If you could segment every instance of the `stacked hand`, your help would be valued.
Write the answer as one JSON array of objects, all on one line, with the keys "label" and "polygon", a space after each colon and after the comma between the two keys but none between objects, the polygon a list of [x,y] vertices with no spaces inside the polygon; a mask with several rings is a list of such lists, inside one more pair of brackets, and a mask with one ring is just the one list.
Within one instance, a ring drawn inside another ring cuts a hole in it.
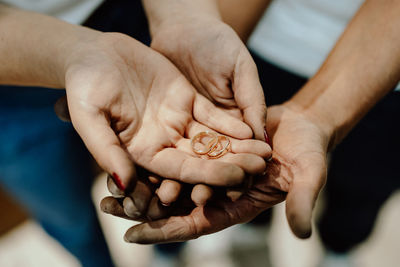
[{"label": "stacked hand", "polygon": [[[102,34],[81,48],[81,52],[74,55],[68,62],[66,76],[66,88],[70,115],[74,126],[102,168],[114,176],[121,189],[135,185],[129,183],[136,174],[133,162],[154,174],[188,183],[203,183],[219,186],[228,186],[242,183],[246,173],[261,173],[266,166],[262,157],[269,157],[270,147],[260,141],[239,139],[251,139],[252,131],[245,123],[217,107],[196,91],[179,71],[166,59],[156,52],[142,45],[131,38],[120,34]],[[191,150],[190,139],[200,131],[214,131],[231,136],[232,150],[223,157],[212,161],[199,158]]]},{"label": "stacked hand", "polygon": [[[242,189],[243,194],[239,199],[234,201],[227,196],[226,190],[208,187],[215,185],[224,185],[229,186],[234,184],[205,181],[183,190],[186,186],[164,178],[186,180],[159,172],[156,179],[152,179],[153,174],[144,172],[136,187],[123,193],[114,189],[110,179],[111,191],[115,197],[108,197],[102,201],[102,209],[107,213],[144,222],[130,229],[124,238],[130,242],[151,243],[187,240],[218,231],[234,224],[247,222],[265,210],[287,198],[287,213],[289,222],[295,234],[302,238],[310,235],[312,210],[317,195],[324,183],[326,168],[326,154],[329,138],[312,119],[286,106],[270,108],[267,124],[274,149],[273,159],[265,165],[258,163],[259,168],[250,169],[251,161],[230,161],[239,165],[245,172],[247,176],[264,173],[254,177],[247,187]],[[265,105],[255,66],[246,49],[234,32],[226,25],[210,21],[213,27],[208,27],[206,22],[175,26],[173,32],[161,27],[155,34],[152,47],[167,56],[185,75],[200,92],[219,106],[218,110],[226,116],[228,114],[237,119],[236,123],[243,121],[250,125],[258,138],[262,137],[265,123]],[[254,153],[265,158],[267,149],[263,152],[250,149],[236,151],[217,160],[207,160],[211,162],[228,159],[238,152]],[[204,125],[210,126],[210,121],[203,121],[203,126],[183,133],[182,138],[191,138],[197,133],[205,129]],[[212,126],[212,128],[225,134],[235,135],[222,126]],[[167,41],[182,36],[188,36],[192,36],[185,42]],[[267,144],[253,140],[253,149],[266,146]],[[193,152],[186,146],[185,151],[193,156]],[[232,124],[224,120],[224,124],[228,129]],[[250,148],[250,140],[241,140],[242,144],[247,143]],[[158,168],[150,169],[142,164],[149,171],[155,172]],[[243,134],[236,138],[251,138]],[[199,182],[192,179],[191,183],[195,184]],[[216,180],[223,180],[220,175]],[[204,114],[210,113],[204,109]]]},{"label": "stacked hand", "polygon": [[[152,49],[144,46],[128,36],[116,33],[102,33],[35,13],[1,5],[2,42],[0,47],[5,63],[0,66],[0,84],[42,86],[56,88],[66,88],[70,117],[77,131],[101,167],[111,175],[108,184],[114,196],[103,201],[102,206],[105,211],[121,217],[136,219],[145,222],[130,229],[126,236],[127,241],[145,243],[185,240],[217,231],[236,223],[246,222],[264,210],[286,198],[288,222],[297,236],[306,237],[310,235],[312,208],[326,177],[326,154],[329,146],[337,144],[375,103],[398,82],[398,58],[379,54],[396,48],[396,42],[386,41],[387,49],[375,49],[377,42],[357,42],[381,33],[381,28],[388,24],[389,19],[377,20],[376,27],[367,32],[360,25],[381,13],[372,3],[366,3],[355,20],[344,34],[319,72],[297,95],[285,104],[271,108],[267,120],[263,93],[259,81],[256,67],[244,45],[230,27],[221,23],[216,0],[186,0],[172,1],[142,0],[147,11],[153,36]],[[190,140],[203,130],[225,136],[231,143],[231,149],[219,159],[208,159],[198,156],[192,149]],[[349,75],[354,76],[355,65],[367,66],[371,65],[364,55],[371,51],[379,51],[373,58],[377,60],[376,71],[365,72],[365,68],[359,68],[356,76],[364,79],[349,79]],[[357,44],[364,53],[356,53],[347,61],[340,60]],[[396,27],[389,27],[385,38],[393,41],[397,35]],[[271,160],[271,148],[263,140],[268,141],[265,123],[271,136],[274,152]],[[399,6],[386,4],[378,7],[389,11]],[[242,194],[237,200],[231,193],[239,190]],[[396,12],[385,12],[396,18]],[[66,115],[62,108],[56,108]]]},{"label": "stacked hand", "polygon": [[[148,218],[155,219],[166,215],[164,207],[160,203],[168,205],[178,198],[182,186],[177,181],[194,184],[191,195],[195,203],[202,206],[212,196],[212,189],[204,184],[215,186],[231,186],[241,184],[246,176],[263,173],[265,166],[265,160],[271,156],[270,147],[265,142],[251,139],[252,131],[241,119],[232,115],[223,108],[219,108],[197,92],[179,71],[166,59],[156,52],[121,34],[101,34],[86,45],[81,46],[81,53],[75,54],[67,64],[66,81],[67,94],[71,120],[87,146],[103,169],[112,174],[119,188],[113,191],[116,196],[127,196],[124,201],[124,216],[136,219]],[[213,132],[215,130],[220,134],[228,135],[231,143],[229,152],[217,159],[209,160],[198,157],[191,149],[190,139],[199,132],[206,131]],[[153,190],[158,186],[157,197]],[[134,163],[140,166],[137,170]]]},{"label": "stacked hand", "polygon": [[[267,122],[274,149],[273,159],[266,163],[265,159],[271,159],[271,150],[267,143],[250,138],[264,139],[266,109],[263,95],[254,63],[242,42],[228,26],[211,19],[198,19],[198,23],[178,24],[169,23],[175,31],[161,25],[155,33],[152,47],[166,56],[177,66],[179,70],[162,55],[121,34],[100,34],[80,47],[66,64],[66,88],[72,122],[99,164],[111,175],[107,184],[113,196],[102,200],[102,210],[120,217],[143,221],[126,233],[126,241],[148,243],[186,240],[221,230],[234,224],[247,222],[265,210],[287,198],[287,213],[290,225],[299,237],[309,237],[311,230],[311,215],[314,202],[325,178],[328,137],[313,119],[295,110],[289,105],[271,108]],[[218,159],[203,159],[191,150],[190,139],[203,130],[229,136],[232,145],[229,152]],[[234,186],[243,194],[237,199],[232,199],[227,188]],[[186,42],[174,42],[177,36],[190,36]]]},{"label": "stacked hand", "polygon": [[[249,221],[261,212],[286,199],[287,215],[289,223],[295,234],[300,237],[308,237],[311,233],[311,219],[313,206],[320,190],[325,182],[326,164],[326,152],[328,141],[326,135],[314,120],[296,111],[286,105],[270,107],[267,126],[270,130],[274,151],[272,160],[267,164],[266,173],[254,179],[253,183],[238,200],[234,201],[223,197],[213,199],[207,205],[195,207],[187,214],[154,221],[144,219],[145,223],[134,226],[126,233],[125,239],[130,242],[143,243],[154,243],[180,241],[191,239],[218,231],[235,224]],[[116,216],[125,217],[122,206],[115,198],[105,198],[102,203],[103,210]],[[180,210],[181,206],[171,208],[164,216],[175,213],[173,208]]]}]

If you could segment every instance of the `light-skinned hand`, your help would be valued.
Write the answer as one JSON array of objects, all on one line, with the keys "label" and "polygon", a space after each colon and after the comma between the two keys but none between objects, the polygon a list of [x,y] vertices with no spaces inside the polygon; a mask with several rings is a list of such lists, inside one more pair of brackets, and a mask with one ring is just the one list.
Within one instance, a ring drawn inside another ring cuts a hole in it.
[{"label": "light-skinned hand", "polygon": [[[197,92],[180,72],[162,55],[127,36],[116,33],[101,33],[91,40],[80,46],[76,53],[72,54],[66,64],[66,86],[69,111],[73,125],[101,167],[114,177],[122,189],[128,185],[131,178],[135,176],[134,162],[149,171],[165,178],[176,179],[182,182],[195,184],[200,183],[221,186],[229,186],[242,183],[246,173],[262,172],[265,167],[264,160],[252,152],[256,148],[264,158],[270,155],[270,147],[263,143],[255,145],[255,140],[239,140],[253,137],[251,129],[239,119],[226,113],[223,109],[217,107]],[[232,140],[232,152],[217,160],[208,160],[200,158],[191,151],[190,139],[199,132],[209,130],[237,138]]]},{"label": "light-skinned hand", "polygon": [[151,47],[164,55],[174,63],[200,93],[245,122],[252,128],[256,139],[264,140],[264,131],[266,115],[266,107],[262,88],[260,84],[256,66],[246,47],[232,28],[218,19],[207,16],[198,15],[194,16],[188,14],[168,19],[153,29],[153,38]]}]

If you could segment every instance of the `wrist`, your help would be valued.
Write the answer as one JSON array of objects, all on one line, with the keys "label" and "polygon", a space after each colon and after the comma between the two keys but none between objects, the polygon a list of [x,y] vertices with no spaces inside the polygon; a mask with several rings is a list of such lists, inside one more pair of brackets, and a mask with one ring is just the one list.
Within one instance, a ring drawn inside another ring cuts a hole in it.
[{"label": "wrist", "polygon": [[283,104],[283,105],[306,119],[306,120],[311,122],[318,130],[318,132],[322,137],[323,140],[325,140],[325,148],[327,152],[331,151],[338,143],[338,129],[335,124],[333,120],[329,119],[329,116],[326,116],[326,113],[318,110],[313,107],[309,107],[305,106],[293,99],[291,99]]},{"label": "wrist", "polygon": [[217,0],[182,0],[178,1],[176,0],[168,1],[146,0],[142,0],[148,17],[151,35],[153,36],[158,32],[166,28],[172,28],[178,25],[183,25],[193,23],[199,19],[208,19],[222,21],[218,6]]},{"label": "wrist", "polygon": [[56,68],[54,69],[56,81],[61,87],[61,88],[65,88],[65,79],[68,71],[73,66],[79,62],[84,63],[83,59],[89,54],[91,50],[95,50],[96,42],[99,38],[104,33],[89,29],[84,27],[72,25],[75,29],[71,29],[70,33],[67,37],[59,41],[58,53],[55,59]]}]

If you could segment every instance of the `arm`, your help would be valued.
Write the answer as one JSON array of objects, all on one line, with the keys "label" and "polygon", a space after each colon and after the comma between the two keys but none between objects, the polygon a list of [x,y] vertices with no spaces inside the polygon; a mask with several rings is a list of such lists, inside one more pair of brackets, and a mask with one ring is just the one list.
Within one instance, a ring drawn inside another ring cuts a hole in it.
[{"label": "arm", "polygon": [[[355,16],[319,71],[295,96],[284,105],[287,114],[303,118],[315,125],[315,130],[309,132],[307,139],[311,141],[316,136],[326,136],[321,139],[316,137],[312,151],[327,152],[340,142],[365,114],[386,94],[394,87],[399,80],[400,74],[400,39],[399,35],[400,19],[398,15],[400,11],[400,2],[391,0],[379,1],[367,0]],[[312,211],[316,200],[326,178],[321,168],[326,169],[325,163],[315,167],[315,175],[295,177],[287,198],[287,215],[292,228],[297,233],[306,233],[310,231]],[[285,150],[283,144],[273,149]]]},{"label": "arm", "polygon": [[231,26],[243,41],[246,42],[250,36],[259,21],[267,8],[271,2],[271,0],[249,0],[245,1],[241,0],[218,0],[221,16],[224,22]]},{"label": "arm", "polygon": [[96,37],[98,32],[63,22],[54,18],[36,13],[25,11],[0,4],[0,52],[1,56],[0,73],[0,84],[21,85],[32,85],[48,87],[61,88],[65,88],[65,78],[63,74],[66,62],[78,45]]},{"label": "arm", "polygon": [[169,1],[147,0],[142,0],[149,21],[150,29],[152,35],[156,34],[160,27],[161,27],[165,24],[172,23],[186,22],[188,18],[197,17],[205,17],[213,20],[220,21],[221,17],[220,13],[218,9],[218,4],[216,0],[175,0]]},{"label": "arm", "polygon": [[397,15],[400,10],[400,2],[387,0],[378,2],[369,0],[365,2],[340,39],[319,71],[288,104],[292,107],[313,117],[322,124],[331,139],[330,148],[339,143],[359,120],[387,93],[394,88],[400,77],[400,37],[399,33],[400,19]]},{"label": "arm", "polygon": [[[136,176],[134,162],[157,175],[190,183],[206,183],[224,185],[240,183],[245,175],[245,167],[239,167],[251,157],[259,163],[254,169],[263,169],[264,163],[261,157],[241,153],[235,154],[231,153],[214,161],[202,159],[191,153],[190,142],[187,138],[191,138],[201,130],[213,130],[234,137],[244,139],[252,137],[251,129],[240,120],[225,113],[196,92],[190,84],[176,68],[163,56],[126,35],[115,33],[104,33],[65,23],[50,17],[9,7],[0,6],[0,51],[3,62],[0,66],[0,84],[37,85],[51,87],[66,88],[69,109],[73,125],[98,163],[104,170],[113,175],[121,189],[125,189]],[[247,140],[237,140],[241,144]]]}]

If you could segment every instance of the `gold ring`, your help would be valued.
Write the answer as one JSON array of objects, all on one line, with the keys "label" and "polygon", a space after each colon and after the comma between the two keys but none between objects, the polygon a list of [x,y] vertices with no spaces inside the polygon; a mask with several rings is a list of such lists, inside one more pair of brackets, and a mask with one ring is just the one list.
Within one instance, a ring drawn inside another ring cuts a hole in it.
[{"label": "gold ring", "polygon": [[[226,154],[229,150],[230,146],[230,141],[228,137],[224,136],[218,136],[218,140],[217,144],[218,144],[214,149],[209,151],[207,154],[209,157],[214,159],[219,158]],[[226,144],[224,145],[223,146],[221,140],[226,140]],[[220,145],[222,149],[216,150]]]},{"label": "gold ring", "polygon": [[[218,145],[218,136],[214,133],[206,131],[207,132],[201,132],[192,138],[191,143],[192,150],[197,154],[199,155],[203,155],[207,154],[211,151],[215,150],[215,149]],[[206,137],[210,137],[211,138],[206,145],[202,143],[202,139]],[[204,145],[204,149],[200,149],[196,148],[196,144],[199,143]]]}]

